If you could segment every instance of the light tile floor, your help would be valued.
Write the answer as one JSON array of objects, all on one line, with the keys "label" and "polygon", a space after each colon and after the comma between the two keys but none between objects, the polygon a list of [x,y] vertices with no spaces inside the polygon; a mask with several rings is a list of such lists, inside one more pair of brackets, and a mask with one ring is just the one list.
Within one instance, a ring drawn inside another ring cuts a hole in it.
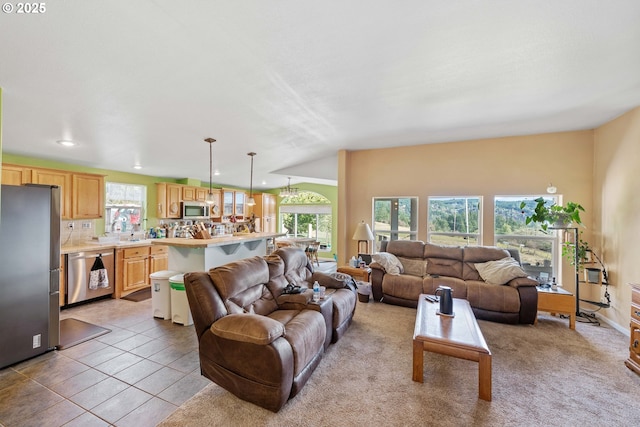
[{"label": "light tile floor", "polygon": [[54,351],[0,370],[0,426],[8,427],[21,426],[133,426],[137,427],[154,426],[168,416],[182,404],[211,382],[200,375],[196,336],[193,326],[184,326],[152,317],[151,299],[139,302],[109,299],[90,303],[61,311],[61,319],[71,317],[111,329],[110,333],[61,351]]}]

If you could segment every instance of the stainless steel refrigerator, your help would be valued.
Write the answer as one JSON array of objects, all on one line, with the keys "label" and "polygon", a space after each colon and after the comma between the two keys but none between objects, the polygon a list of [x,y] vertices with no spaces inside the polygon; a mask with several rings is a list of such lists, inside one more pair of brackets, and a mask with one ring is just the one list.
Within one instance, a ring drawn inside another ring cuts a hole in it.
[{"label": "stainless steel refrigerator", "polygon": [[60,189],[54,186],[32,185],[14,186],[2,185],[0,192],[0,368],[5,367],[54,349],[59,343],[59,313],[60,235]]}]

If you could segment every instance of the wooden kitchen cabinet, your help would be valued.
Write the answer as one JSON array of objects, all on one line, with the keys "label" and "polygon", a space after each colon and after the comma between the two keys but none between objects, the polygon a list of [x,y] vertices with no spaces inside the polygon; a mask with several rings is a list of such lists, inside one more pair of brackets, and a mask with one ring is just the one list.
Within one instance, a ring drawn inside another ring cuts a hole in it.
[{"label": "wooden kitchen cabinet", "polygon": [[180,184],[162,183],[157,183],[156,185],[157,207],[156,214],[158,218],[181,218],[181,213],[182,187]]},{"label": "wooden kitchen cabinet", "polygon": [[260,224],[260,231],[263,232],[276,233],[276,197],[274,194],[266,193],[261,193],[263,194],[253,195],[256,203],[253,207],[252,212]]},{"label": "wooden kitchen cabinet", "polygon": [[637,374],[640,374],[640,284],[631,284],[632,292],[631,312],[630,329],[630,334],[629,357],[625,362],[626,366]]},{"label": "wooden kitchen cabinet", "polygon": [[[246,192],[227,189],[222,189],[222,213],[223,217],[228,217],[235,214],[236,219],[242,220],[246,215]],[[223,221],[227,220],[229,218],[223,218]]]},{"label": "wooden kitchen cabinet", "polygon": [[157,271],[168,270],[168,246],[160,245],[152,245],[117,249],[116,252],[116,275],[115,298],[121,298],[131,293],[144,288],[150,286],[150,282],[149,275]]},{"label": "wooden kitchen cabinet", "polygon": [[182,189],[182,200],[185,201],[195,201],[196,199],[196,189],[195,187],[187,186],[183,186]]},{"label": "wooden kitchen cabinet", "polygon": [[187,186],[182,186],[182,201],[199,201],[204,202],[206,201],[206,197],[208,193],[208,189],[203,187]]},{"label": "wooden kitchen cabinet", "polygon": [[141,246],[139,247],[125,248],[116,250],[116,278],[115,297],[120,298],[140,289],[149,286],[149,268],[150,246]]},{"label": "wooden kitchen cabinet", "polygon": [[[210,217],[219,221],[222,215],[221,202],[221,193],[219,189],[212,189],[212,192],[214,201],[211,205],[210,213]],[[206,189],[206,194],[208,194],[208,189]]]},{"label": "wooden kitchen cabinet", "polygon": [[150,265],[150,270],[149,274],[159,271],[168,270],[168,246],[152,245],[150,249],[150,255],[149,259]]},{"label": "wooden kitchen cabinet", "polygon": [[208,188],[199,187],[195,187],[195,200],[205,202],[206,200],[207,195],[209,191]]},{"label": "wooden kitchen cabinet", "polygon": [[246,216],[246,193],[241,191],[235,191],[234,198],[234,213],[237,218],[241,219]]},{"label": "wooden kitchen cabinet", "polygon": [[104,210],[104,177],[99,175],[79,174],[73,174],[72,179],[72,218],[77,219],[89,219],[102,218]]},{"label": "wooden kitchen cabinet", "polygon": [[2,164],[2,184],[11,185],[19,185],[30,183],[49,185],[55,185],[60,187],[61,199],[61,215],[63,219],[94,219],[103,217],[104,207],[104,175],[81,173],[75,173],[59,170],[6,164]]},{"label": "wooden kitchen cabinet", "polygon": [[71,219],[71,197],[72,175],[70,172],[59,171],[55,170],[34,168],[32,171],[32,183],[50,185],[56,185],[60,187],[61,199],[61,217],[64,219]]},{"label": "wooden kitchen cabinet", "polygon": [[3,164],[2,167],[2,171],[1,184],[6,185],[20,185],[28,183],[32,183],[31,182],[32,169],[30,168],[17,165]]}]

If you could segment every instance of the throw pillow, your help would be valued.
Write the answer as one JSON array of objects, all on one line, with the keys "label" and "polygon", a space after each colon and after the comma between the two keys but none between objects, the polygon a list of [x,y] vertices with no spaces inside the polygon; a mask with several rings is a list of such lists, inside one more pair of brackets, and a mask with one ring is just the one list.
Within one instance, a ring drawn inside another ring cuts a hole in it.
[{"label": "throw pillow", "polygon": [[404,274],[406,274],[420,277],[424,277],[426,274],[426,269],[427,261],[422,259],[408,258],[402,257],[398,257],[399,260],[403,267]]},{"label": "throw pillow", "polygon": [[515,278],[528,276],[527,274],[522,268],[516,260],[511,257],[506,257],[499,260],[482,263],[478,263],[474,264],[480,275],[484,281],[490,284],[503,285]]},{"label": "throw pillow", "polygon": [[385,269],[386,273],[393,275],[400,275],[403,271],[403,266],[395,255],[385,252],[381,252],[372,255],[372,261],[381,265]]}]

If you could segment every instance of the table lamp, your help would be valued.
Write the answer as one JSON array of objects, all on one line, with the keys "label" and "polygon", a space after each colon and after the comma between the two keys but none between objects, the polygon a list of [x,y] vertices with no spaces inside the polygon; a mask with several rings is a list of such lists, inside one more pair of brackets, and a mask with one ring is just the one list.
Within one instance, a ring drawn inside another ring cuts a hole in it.
[{"label": "table lamp", "polygon": [[[368,224],[363,221],[361,221],[357,226],[354,234],[352,239],[358,241],[358,253],[369,253],[369,242],[374,240],[374,236]],[[365,251],[361,251],[361,243],[365,242]]]}]

